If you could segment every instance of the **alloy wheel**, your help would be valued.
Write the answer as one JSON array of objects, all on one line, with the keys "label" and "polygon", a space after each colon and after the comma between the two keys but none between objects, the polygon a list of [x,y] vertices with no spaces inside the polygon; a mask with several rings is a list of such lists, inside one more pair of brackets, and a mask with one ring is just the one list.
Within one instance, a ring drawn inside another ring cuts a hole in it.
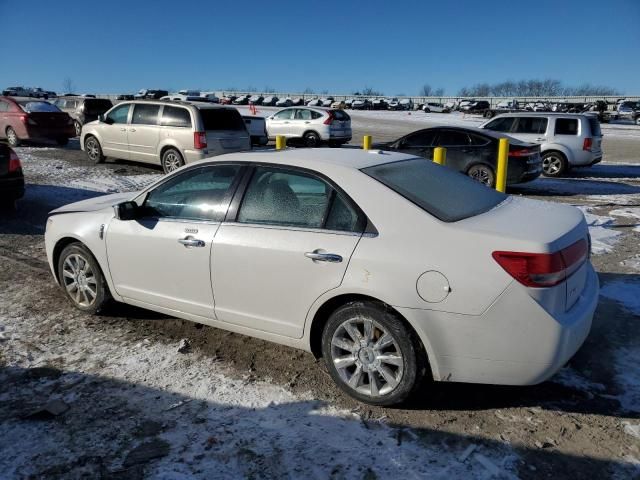
[{"label": "alloy wheel", "polygon": [[487,167],[483,166],[474,166],[469,169],[468,175],[475,180],[487,186],[491,187],[493,183],[493,174]]},{"label": "alloy wheel", "polygon": [[6,133],[7,135],[7,140],[10,146],[16,146],[18,143],[18,139],[17,135],[13,129],[12,128],[8,128]]},{"label": "alloy wheel", "polygon": [[97,142],[98,141],[93,138],[91,138],[86,142],[85,146],[86,148],[87,154],[91,160],[95,161],[99,158],[100,154],[99,147]]},{"label": "alloy wheel", "polygon": [[182,166],[182,160],[175,152],[171,151],[164,155],[164,168],[167,173],[172,172],[176,170]]},{"label": "alloy wheel", "polygon": [[347,386],[361,394],[373,397],[377,397],[389,394],[400,384],[404,371],[404,361],[401,350],[395,338],[387,330],[374,320],[363,318],[355,318],[344,321],[336,330],[331,341],[331,359],[341,379]]},{"label": "alloy wheel", "polygon": [[552,175],[557,174],[561,171],[562,167],[562,159],[555,155],[549,155],[543,158],[543,170],[545,174]]},{"label": "alloy wheel", "polygon": [[63,263],[62,277],[66,291],[72,300],[78,305],[84,307],[89,307],[95,302],[97,295],[97,279],[91,265],[85,257],[79,254],[75,253],[68,256]]}]

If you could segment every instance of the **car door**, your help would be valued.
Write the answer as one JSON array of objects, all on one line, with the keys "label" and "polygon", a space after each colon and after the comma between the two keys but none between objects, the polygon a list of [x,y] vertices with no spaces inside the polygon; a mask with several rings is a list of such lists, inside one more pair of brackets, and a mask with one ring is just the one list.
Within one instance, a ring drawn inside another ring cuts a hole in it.
[{"label": "car door", "polygon": [[434,144],[438,131],[431,129],[427,129],[411,133],[398,141],[396,149],[400,152],[419,156],[429,159],[433,159],[433,154]]},{"label": "car door", "polygon": [[269,119],[267,124],[268,134],[270,138],[274,138],[278,135],[290,136],[290,126],[294,111],[294,109],[285,109],[275,114]]},{"label": "car door", "polygon": [[445,162],[446,166],[459,171],[464,172],[474,163],[483,162],[485,159],[482,151],[485,147],[473,144],[468,133],[464,131],[458,130],[440,129],[435,145],[446,148],[446,158]]},{"label": "car door", "polygon": [[313,120],[313,111],[308,109],[298,108],[300,109],[294,109],[294,113],[293,118],[291,121],[291,131],[292,137],[302,137],[305,132],[309,129],[311,124]]},{"label": "car door", "polygon": [[158,149],[160,134],[159,119],[160,105],[139,103],[134,105],[131,121],[128,127],[128,137],[130,160],[160,164],[160,159]]},{"label": "car door", "polygon": [[124,221],[114,218],[107,227],[106,240],[109,268],[116,292],[130,303],[161,307],[205,318],[214,318],[214,300],[211,284],[211,247],[213,239],[225,214],[242,169],[237,164],[216,164],[189,169],[181,174],[172,176],[149,192],[140,204],[140,215],[138,219]]},{"label": "car door", "polygon": [[312,173],[286,167],[258,166],[254,171],[236,215],[221,225],[214,240],[212,259],[213,287],[216,299],[216,315],[218,319],[235,325],[293,338],[301,338],[308,309],[318,297],[340,285],[351,256],[363,232],[366,219],[344,194],[337,192],[327,181]]},{"label": "car door", "polygon": [[533,143],[542,144],[547,142],[547,131],[548,121],[547,117],[537,116],[530,116],[528,117],[517,117],[515,122],[511,129],[510,135],[522,141]]},{"label": "car door", "polygon": [[105,118],[105,122],[101,122],[98,127],[101,141],[101,145],[104,155],[121,159],[129,159],[128,131],[128,126],[131,104],[125,104],[117,106],[108,112]]}]

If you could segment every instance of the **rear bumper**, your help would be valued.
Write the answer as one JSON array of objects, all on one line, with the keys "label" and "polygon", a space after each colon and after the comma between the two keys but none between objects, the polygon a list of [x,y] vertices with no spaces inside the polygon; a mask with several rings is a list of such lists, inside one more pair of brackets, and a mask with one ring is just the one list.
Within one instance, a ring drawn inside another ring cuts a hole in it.
[{"label": "rear bumper", "polygon": [[538,304],[519,283],[512,283],[485,313],[479,316],[462,315],[400,308],[399,310],[415,327],[423,341],[428,347],[433,374],[436,380],[475,383],[513,385],[533,385],[547,380],[568,362],[583,344],[590,330],[594,313],[598,302],[599,288],[598,277],[589,263],[585,287],[580,297],[570,310],[554,317]]},{"label": "rear bumper", "polygon": [[261,136],[251,136],[251,141],[252,145],[261,145],[263,146],[268,144],[269,138],[265,135]]},{"label": "rear bumper", "polygon": [[0,178],[0,198],[4,200],[8,199],[11,200],[16,200],[21,198],[24,196],[25,188],[24,177],[13,177],[11,178]]},{"label": "rear bumper", "polygon": [[21,136],[19,132],[17,132],[20,139],[30,139],[34,140],[43,139],[50,139],[71,138],[76,136],[74,126],[72,125],[55,128],[51,128],[32,126],[25,128],[24,136]]}]

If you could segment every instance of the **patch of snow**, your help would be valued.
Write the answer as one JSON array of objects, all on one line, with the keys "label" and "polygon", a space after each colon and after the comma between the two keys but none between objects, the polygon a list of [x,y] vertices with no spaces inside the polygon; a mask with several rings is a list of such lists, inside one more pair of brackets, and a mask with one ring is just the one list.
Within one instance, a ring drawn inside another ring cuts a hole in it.
[{"label": "patch of snow", "polygon": [[611,229],[615,220],[611,217],[598,215],[591,213],[592,207],[577,206],[582,210],[589,228],[592,244],[592,254],[601,254],[610,252],[617,241],[622,232]]},{"label": "patch of snow", "polygon": [[635,270],[640,271],[640,254],[639,254],[629,259],[623,260],[620,264],[627,267]]},{"label": "patch of snow", "polygon": [[[623,208],[615,209],[609,212],[609,214],[615,217],[620,217],[631,218],[636,220],[640,220],[640,207],[627,207]],[[640,224],[634,226],[633,230],[640,232]]]},{"label": "patch of snow", "polygon": [[633,412],[640,412],[640,347],[635,346],[633,347],[626,347],[620,348],[614,353],[616,374],[614,379],[620,393],[616,397],[625,410]]}]

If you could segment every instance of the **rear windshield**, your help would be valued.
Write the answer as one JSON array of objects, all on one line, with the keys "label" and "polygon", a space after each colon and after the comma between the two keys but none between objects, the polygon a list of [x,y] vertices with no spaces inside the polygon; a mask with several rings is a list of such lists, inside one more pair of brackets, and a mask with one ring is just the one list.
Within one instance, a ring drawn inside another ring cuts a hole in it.
[{"label": "rear windshield", "polygon": [[245,130],[244,122],[239,112],[235,109],[213,108],[204,108],[200,110],[205,129],[206,130]]},{"label": "rear windshield", "polygon": [[84,103],[84,113],[89,114],[98,115],[103,113],[110,109],[113,106],[111,100],[101,99],[87,99]]},{"label": "rear windshield", "polygon": [[590,127],[592,136],[602,136],[599,119],[593,116],[588,116],[588,120]]},{"label": "rear windshield", "polygon": [[397,162],[369,167],[362,170],[366,174],[379,181],[435,217],[446,222],[454,222],[478,215],[492,209],[508,197],[504,194],[493,190],[461,173],[438,165],[428,160],[416,158]]},{"label": "rear windshield", "polygon": [[19,104],[24,111],[28,113],[37,112],[60,112],[60,109],[56,106],[47,102],[37,101],[26,101],[24,102],[19,102]]},{"label": "rear windshield", "polygon": [[350,116],[345,112],[341,110],[332,110],[332,113],[335,119],[339,121],[348,121],[350,120]]}]

